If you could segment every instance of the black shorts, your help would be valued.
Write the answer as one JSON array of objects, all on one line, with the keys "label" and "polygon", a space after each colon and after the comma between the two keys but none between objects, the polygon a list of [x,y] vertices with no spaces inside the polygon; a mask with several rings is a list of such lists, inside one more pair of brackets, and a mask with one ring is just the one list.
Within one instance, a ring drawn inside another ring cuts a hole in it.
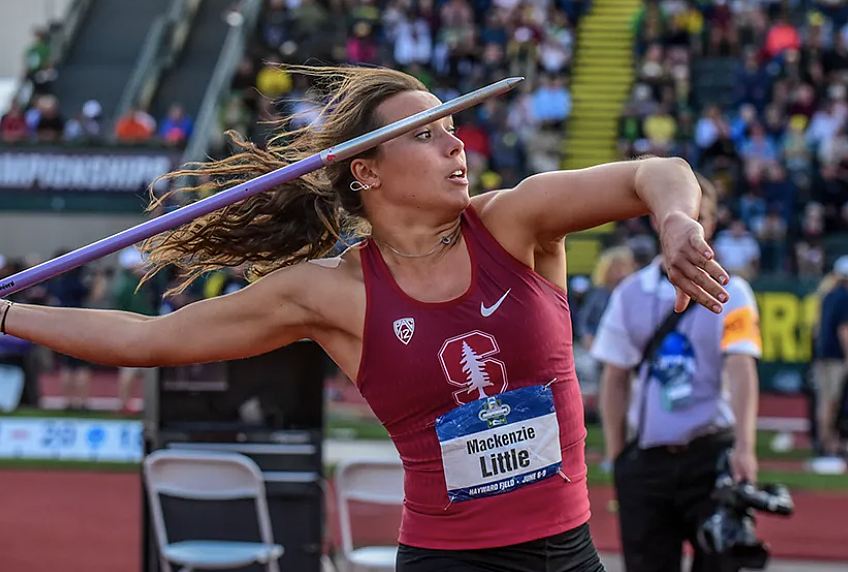
[{"label": "black shorts", "polygon": [[436,550],[411,547],[403,544],[399,545],[396,572],[604,572],[587,523],[572,530],[545,538],[509,546],[485,549],[465,550]]}]

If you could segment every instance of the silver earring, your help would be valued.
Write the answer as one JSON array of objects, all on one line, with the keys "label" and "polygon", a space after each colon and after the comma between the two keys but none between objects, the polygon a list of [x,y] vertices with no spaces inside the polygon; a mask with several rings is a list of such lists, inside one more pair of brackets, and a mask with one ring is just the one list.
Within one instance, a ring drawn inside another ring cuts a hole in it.
[{"label": "silver earring", "polygon": [[355,180],[350,183],[349,187],[350,187],[351,191],[355,192],[366,191],[372,187],[370,185],[362,183],[357,180]]}]

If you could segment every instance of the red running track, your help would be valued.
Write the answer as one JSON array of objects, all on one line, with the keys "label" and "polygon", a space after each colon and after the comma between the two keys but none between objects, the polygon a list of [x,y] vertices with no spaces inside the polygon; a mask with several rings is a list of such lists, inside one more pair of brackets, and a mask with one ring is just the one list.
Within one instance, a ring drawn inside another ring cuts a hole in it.
[{"label": "red running track", "polygon": [[[140,569],[140,534],[141,504],[140,480],[137,474],[117,474],[63,471],[40,471],[0,470],[0,570],[20,572],[133,572]],[[791,519],[761,518],[758,531],[772,544],[775,557],[848,562],[848,530],[844,525],[844,514],[848,513],[848,495],[795,492],[797,514]],[[601,551],[618,551],[616,518],[605,509],[612,495],[608,487],[598,487],[591,491],[593,510],[592,526],[596,544]],[[361,541],[393,542],[397,534],[398,518],[397,509],[379,507],[362,507],[354,512],[355,522],[367,522],[367,526],[356,527],[367,534]]]}]

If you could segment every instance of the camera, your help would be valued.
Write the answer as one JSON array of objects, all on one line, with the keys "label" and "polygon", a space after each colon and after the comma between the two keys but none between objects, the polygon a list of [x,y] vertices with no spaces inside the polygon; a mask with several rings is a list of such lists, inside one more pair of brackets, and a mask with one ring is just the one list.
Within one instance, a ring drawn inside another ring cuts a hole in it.
[{"label": "camera", "polygon": [[741,569],[763,570],[769,558],[769,546],[757,538],[755,527],[755,511],[787,517],[794,513],[794,505],[788,487],[778,484],[764,485],[760,488],[749,482],[735,482],[730,471],[729,453],[722,456],[718,478],[712,496],[718,505],[715,510],[700,526],[698,532],[698,541],[702,549],[709,553],[723,555],[727,572],[735,572]]}]

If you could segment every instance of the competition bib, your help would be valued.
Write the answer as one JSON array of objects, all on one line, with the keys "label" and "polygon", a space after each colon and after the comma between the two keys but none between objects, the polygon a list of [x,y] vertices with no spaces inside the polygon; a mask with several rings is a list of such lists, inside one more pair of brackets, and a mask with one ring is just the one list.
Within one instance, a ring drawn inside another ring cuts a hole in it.
[{"label": "competition bib", "polygon": [[556,475],[561,470],[561,451],[558,424],[551,391],[542,385],[517,389],[463,405],[438,418],[436,422],[436,430],[440,445],[448,495],[451,501],[457,502],[505,493]]}]

